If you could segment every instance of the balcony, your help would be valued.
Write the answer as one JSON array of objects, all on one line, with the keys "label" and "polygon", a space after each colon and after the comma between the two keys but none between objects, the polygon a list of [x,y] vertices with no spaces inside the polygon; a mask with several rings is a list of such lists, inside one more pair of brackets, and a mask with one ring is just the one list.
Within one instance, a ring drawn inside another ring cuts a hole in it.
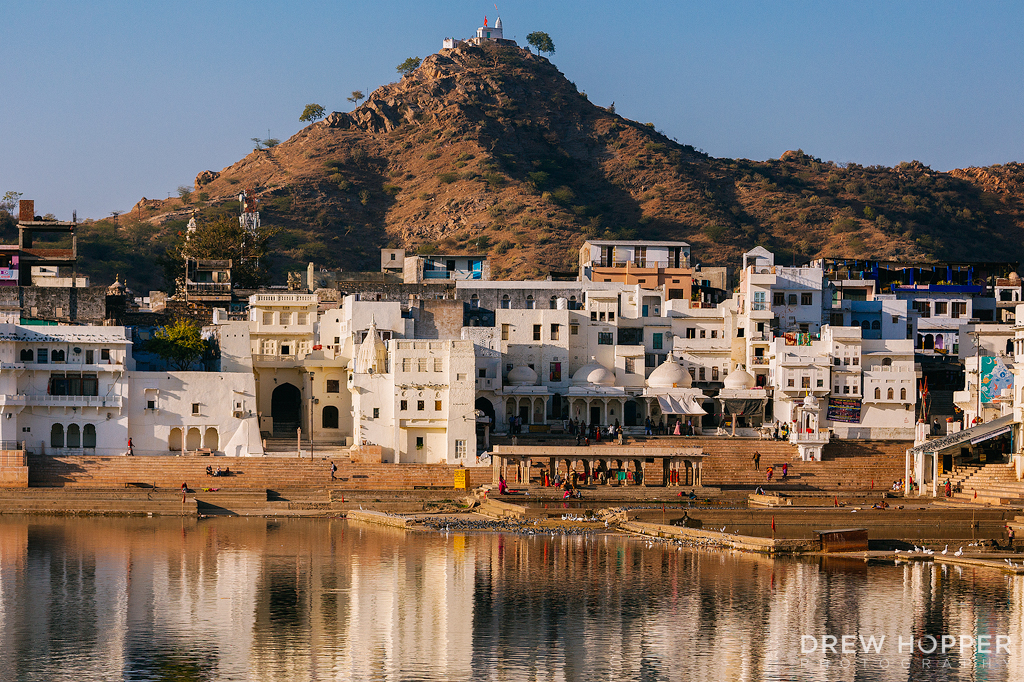
[{"label": "balcony", "polygon": [[76,407],[121,408],[123,403],[123,397],[119,395],[107,396],[69,396],[42,394],[19,394],[0,396],[0,405],[11,405],[57,407]]},{"label": "balcony", "polygon": [[770,363],[770,359],[767,357],[760,356],[762,357],[754,356],[750,361],[751,366],[768,366]]}]

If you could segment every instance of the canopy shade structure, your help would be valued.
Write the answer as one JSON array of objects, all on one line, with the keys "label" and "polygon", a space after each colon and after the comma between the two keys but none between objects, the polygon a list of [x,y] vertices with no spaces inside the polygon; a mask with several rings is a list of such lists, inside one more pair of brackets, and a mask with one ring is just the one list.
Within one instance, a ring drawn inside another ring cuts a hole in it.
[{"label": "canopy shade structure", "polygon": [[692,416],[700,416],[708,414],[693,399],[688,396],[678,398],[667,395],[663,395],[657,397],[660,408],[663,414],[674,414]]}]

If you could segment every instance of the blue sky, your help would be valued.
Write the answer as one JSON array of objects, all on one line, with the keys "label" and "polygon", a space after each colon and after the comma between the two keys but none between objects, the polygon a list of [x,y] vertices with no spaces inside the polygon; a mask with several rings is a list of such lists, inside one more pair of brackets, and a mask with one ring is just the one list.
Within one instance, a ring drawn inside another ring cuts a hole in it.
[{"label": "blue sky", "polygon": [[[827,160],[889,165],[915,158],[939,170],[1023,160],[1024,2],[607,2],[540,2],[498,2],[506,36],[524,42],[529,31],[548,31],[557,46],[552,62],[597,104],[615,103],[617,111],[716,156],[767,159],[795,147]],[[354,89],[368,91],[396,79],[395,66],[410,55],[423,57],[438,50],[443,36],[472,36],[484,17],[495,18],[494,2],[381,0],[371,3],[330,0],[166,2],[110,1],[4,0],[4,33],[0,45],[0,193],[12,189],[36,200],[37,211],[96,218],[130,208],[140,197],[164,198],[205,169],[220,170],[252,151],[251,137],[288,138],[303,126],[297,119],[305,103],[320,102],[328,111],[352,108],[345,98]]]}]

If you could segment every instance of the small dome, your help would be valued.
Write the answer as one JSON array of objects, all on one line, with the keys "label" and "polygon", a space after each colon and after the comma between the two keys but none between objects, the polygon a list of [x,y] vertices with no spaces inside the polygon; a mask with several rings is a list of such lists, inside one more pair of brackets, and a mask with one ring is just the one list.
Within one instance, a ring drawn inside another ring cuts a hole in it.
[{"label": "small dome", "polygon": [[538,373],[526,365],[520,365],[513,368],[508,374],[507,379],[508,383],[514,386],[529,386],[536,385],[538,378]]},{"label": "small dome", "polygon": [[496,29],[500,29],[502,28],[502,24],[501,19],[502,18],[498,17],[495,22],[494,27]]},{"label": "small dome", "polygon": [[690,388],[692,385],[692,380],[688,371],[678,364],[673,354],[669,354],[668,359],[656,368],[650,375],[647,380],[647,386],[653,388]]},{"label": "small dome", "polygon": [[756,382],[754,377],[744,370],[742,366],[738,365],[724,380],[724,388],[729,389],[751,389],[755,387]]},{"label": "small dome", "polygon": [[365,339],[360,345],[356,358],[355,369],[356,373],[382,373],[386,367],[387,351],[386,346],[377,333],[375,322],[373,318]]},{"label": "small dome", "polygon": [[615,383],[615,374],[602,365],[593,360],[592,362],[580,368],[575,374],[572,379],[572,385],[577,386],[581,386],[589,384],[600,386],[613,386]]},{"label": "small dome", "polygon": [[816,398],[812,394],[808,393],[803,400],[803,406],[806,408],[817,408],[818,402]]},{"label": "small dome", "polygon": [[107,295],[116,296],[122,296],[126,294],[128,290],[126,284],[121,283],[118,275],[114,283],[107,288]]}]

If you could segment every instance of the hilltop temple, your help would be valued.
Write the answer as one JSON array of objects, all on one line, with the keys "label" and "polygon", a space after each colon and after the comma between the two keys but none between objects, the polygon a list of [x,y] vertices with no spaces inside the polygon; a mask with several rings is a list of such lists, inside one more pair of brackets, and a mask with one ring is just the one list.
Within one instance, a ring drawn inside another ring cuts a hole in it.
[{"label": "hilltop temple", "polygon": [[442,45],[442,49],[452,49],[464,44],[475,45],[479,45],[485,42],[492,42],[516,45],[515,41],[504,39],[501,19],[499,16],[492,26],[488,26],[488,21],[485,15],[483,26],[478,28],[475,37],[469,39],[463,40],[448,37],[444,38]]}]

